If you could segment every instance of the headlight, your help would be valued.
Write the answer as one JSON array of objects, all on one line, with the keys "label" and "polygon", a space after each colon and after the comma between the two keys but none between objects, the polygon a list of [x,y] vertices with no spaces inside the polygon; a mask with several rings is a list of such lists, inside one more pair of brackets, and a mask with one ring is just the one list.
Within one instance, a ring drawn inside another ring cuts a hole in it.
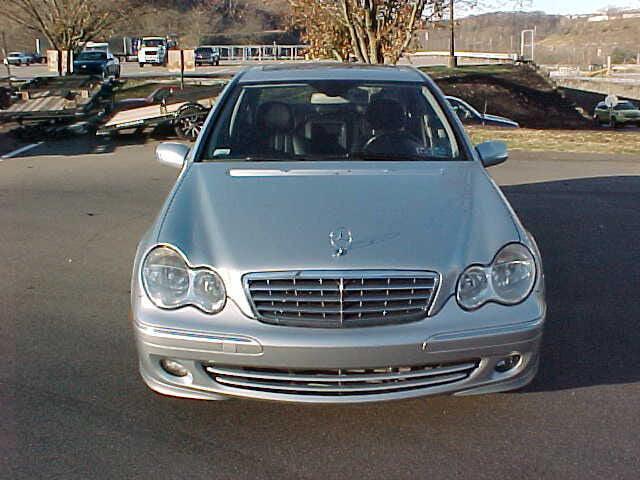
[{"label": "headlight", "polygon": [[208,313],[216,313],[223,309],[226,299],[226,293],[224,285],[218,274],[207,268],[191,268],[181,254],[169,247],[161,246],[155,248],[148,253],[142,265],[142,277],[143,285],[147,295],[154,304],[161,308],[177,308],[188,305],[193,305]]},{"label": "headlight", "polygon": [[495,257],[491,264],[487,266],[474,265],[467,268],[461,275],[458,281],[456,296],[457,300],[461,307],[467,310],[473,310],[490,301],[511,305],[519,303],[526,299],[532,290],[536,279],[536,266],[533,256],[526,246],[516,243],[512,243],[502,248]]}]

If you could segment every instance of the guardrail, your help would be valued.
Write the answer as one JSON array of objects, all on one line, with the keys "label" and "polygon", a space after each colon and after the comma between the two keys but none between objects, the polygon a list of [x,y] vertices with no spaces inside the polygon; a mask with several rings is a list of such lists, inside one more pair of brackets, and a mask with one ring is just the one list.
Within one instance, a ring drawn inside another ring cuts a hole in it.
[{"label": "guardrail", "polygon": [[[515,53],[487,52],[456,51],[454,54],[456,58],[471,58],[486,59],[501,60],[518,61],[519,55]],[[450,51],[418,51],[411,54],[411,56],[450,56]]]},{"label": "guardrail", "polygon": [[244,61],[251,60],[255,60],[259,61],[266,60],[290,60],[292,61],[305,59],[305,50],[309,47],[306,45],[280,45],[275,44],[271,45],[202,45],[200,46],[217,48],[220,52],[221,59],[232,60],[240,60]]}]

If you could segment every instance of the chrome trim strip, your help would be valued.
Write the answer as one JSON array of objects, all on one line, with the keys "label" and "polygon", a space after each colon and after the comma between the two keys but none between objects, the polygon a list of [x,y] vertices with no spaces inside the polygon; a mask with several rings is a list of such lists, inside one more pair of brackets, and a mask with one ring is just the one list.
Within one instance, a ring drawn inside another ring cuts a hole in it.
[{"label": "chrome trim strip", "polygon": [[268,177],[291,176],[329,176],[344,175],[359,176],[390,175],[431,176],[442,175],[444,171],[443,169],[436,171],[429,171],[410,169],[319,169],[292,169],[288,170],[280,169],[247,169],[233,168],[228,170],[229,177]]},{"label": "chrome trim strip", "polygon": [[154,337],[182,341],[193,341],[219,345],[219,349],[214,351],[218,351],[224,353],[231,353],[253,355],[257,355],[262,354],[263,350],[262,345],[257,340],[247,337],[219,334],[213,334],[201,332],[158,327],[156,327],[136,322],[135,326],[142,334]]},{"label": "chrome trim strip", "polygon": [[[475,338],[487,336],[503,335],[524,332],[538,328],[542,328],[544,321],[544,317],[542,317],[531,321],[496,327],[490,327],[486,328],[436,334],[428,338],[426,341],[428,343],[444,341],[453,341],[470,338]],[[536,337],[541,334],[540,332],[536,333]]]}]

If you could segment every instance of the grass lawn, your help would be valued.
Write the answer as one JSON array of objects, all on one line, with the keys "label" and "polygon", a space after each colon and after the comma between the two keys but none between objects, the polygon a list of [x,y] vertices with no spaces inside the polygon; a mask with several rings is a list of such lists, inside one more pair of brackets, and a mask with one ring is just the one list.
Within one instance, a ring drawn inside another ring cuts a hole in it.
[{"label": "grass lawn", "polygon": [[478,127],[466,127],[474,143],[479,143],[489,140],[501,140],[507,143],[509,149],[517,150],[573,152],[580,153],[610,153],[640,155],[640,129],[602,130],[541,130],[521,128],[517,129],[509,129]]}]

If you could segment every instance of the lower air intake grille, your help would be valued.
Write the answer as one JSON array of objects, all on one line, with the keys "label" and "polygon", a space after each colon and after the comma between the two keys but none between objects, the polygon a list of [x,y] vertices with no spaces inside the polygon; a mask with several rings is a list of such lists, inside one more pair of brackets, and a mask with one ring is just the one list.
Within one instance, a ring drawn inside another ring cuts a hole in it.
[{"label": "lower air intake grille", "polygon": [[205,370],[214,381],[225,386],[240,389],[294,395],[328,396],[371,395],[422,389],[457,382],[468,378],[478,365],[478,360],[463,363],[400,367],[333,369],[284,369],[249,367],[232,367],[214,364],[204,364]]}]

